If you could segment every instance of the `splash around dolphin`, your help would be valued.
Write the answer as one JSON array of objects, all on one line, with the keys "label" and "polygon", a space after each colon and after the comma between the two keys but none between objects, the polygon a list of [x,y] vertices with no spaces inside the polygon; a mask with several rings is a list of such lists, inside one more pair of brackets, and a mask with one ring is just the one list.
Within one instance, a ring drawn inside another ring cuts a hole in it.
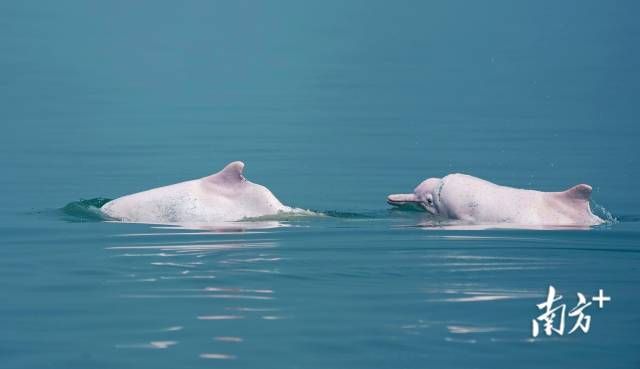
[{"label": "splash around dolphin", "polygon": [[283,205],[267,187],[248,181],[243,175],[244,163],[240,161],[236,161],[229,164],[219,172],[202,178],[148,190],[124,196],[108,202],[101,207],[101,211],[109,217],[126,222],[161,224],[202,224],[243,220],[249,218],[256,218],[280,214],[312,212]]},{"label": "splash around dolphin", "polygon": [[429,178],[418,185],[412,194],[393,194],[388,196],[387,203],[396,206],[414,205],[439,218],[461,221],[465,224],[492,224],[500,226],[546,227],[586,227],[605,223],[602,219],[592,213],[589,202],[592,189],[590,185],[580,184],[561,192],[546,192],[506,187],[475,177],[463,174],[451,174],[441,178]]}]

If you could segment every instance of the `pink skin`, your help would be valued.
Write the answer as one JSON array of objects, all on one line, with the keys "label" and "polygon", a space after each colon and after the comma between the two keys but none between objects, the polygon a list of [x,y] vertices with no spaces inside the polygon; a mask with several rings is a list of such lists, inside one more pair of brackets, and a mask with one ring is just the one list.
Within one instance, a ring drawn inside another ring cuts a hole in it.
[{"label": "pink skin", "polygon": [[417,205],[433,215],[444,218],[462,221],[468,224],[512,224],[544,227],[573,226],[590,226],[603,223],[603,220],[593,214],[589,206],[591,187],[583,183],[561,192],[545,192],[512,188],[495,184],[472,176],[461,174],[452,174],[442,178],[431,178],[424,181],[410,194],[393,194],[388,196],[387,201],[390,205],[399,206],[410,204]]},{"label": "pink skin", "polygon": [[250,182],[243,175],[244,163],[237,161],[229,164],[219,172],[203,178],[182,182],[124,196],[111,201],[104,205],[101,209],[105,214],[112,218],[128,222],[133,222],[163,224],[210,224],[222,221],[234,221],[277,214],[281,212],[289,212],[293,209],[284,205],[264,186]]},{"label": "pink skin", "polygon": [[388,196],[387,201],[390,205],[399,206],[409,205],[410,204],[419,206],[428,212],[433,215],[441,215],[437,207],[435,194],[438,188],[441,184],[441,178],[431,178],[422,182],[414,189],[414,193],[408,194],[393,194]]}]

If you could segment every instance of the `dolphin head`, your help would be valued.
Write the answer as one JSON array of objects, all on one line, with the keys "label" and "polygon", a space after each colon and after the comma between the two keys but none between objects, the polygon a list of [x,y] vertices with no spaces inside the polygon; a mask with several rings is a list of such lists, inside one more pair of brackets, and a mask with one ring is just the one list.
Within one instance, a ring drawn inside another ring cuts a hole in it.
[{"label": "dolphin head", "polygon": [[392,194],[387,197],[387,202],[392,205],[397,206],[416,205],[424,209],[428,212],[434,215],[438,215],[440,213],[437,192],[441,187],[442,180],[439,178],[429,178],[418,185],[411,194]]}]

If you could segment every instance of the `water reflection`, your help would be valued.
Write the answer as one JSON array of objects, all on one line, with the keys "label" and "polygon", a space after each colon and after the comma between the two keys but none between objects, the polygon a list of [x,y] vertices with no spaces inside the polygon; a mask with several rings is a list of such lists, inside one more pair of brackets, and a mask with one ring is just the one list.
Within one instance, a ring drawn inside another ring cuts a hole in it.
[{"label": "water reflection", "polygon": [[487,327],[479,326],[468,326],[451,325],[447,326],[449,333],[456,334],[484,333],[496,332],[497,331],[505,330],[505,328],[497,327],[485,326]]},{"label": "water reflection", "polygon": [[166,349],[179,343],[176,341],[152,341],[148,343],[132,344],[122,344],[116,345],[116,348],[132,348],[155,349]]},{"label": "water reflection", "polygon": [[[528,337],[525,324],[528,320],[528,307],[535,310],[535,302],[543,299],[546,291],[537,283],[526,283],[526,279],[534,275],[551,275],[570,265],[568,258],[549,258],[542,252],[521,252],[500,247],[505,245],[520,244],[548,244],[546,237],[531,237],[527,235],[465,234],[442,234],[422,235],[424,248],[409,249],[403,252],[406,258],[411,258],[422,273],[429,276],[419,290],[424,312],[415,317],[401,321],[398,325],[399,331],[410,337],[426,337],[449,344],[462,345],[491,343],[495,339],[520,339]],[[434,248],[427,247],[434,244],[438,245]]]},{"label": "water reflection", "polygon": [[225,336],[217,336],[219,337],[214,337],[214,339],[215,341],[226,342],[238,343],[243,342],[243,338],[239,337]]},{"label": "water reflection", "polygon": [[[123,234],[119,236],[156,236],[195,235],[225,233],[260,233],[259,230],[266,230],[284,227],[293,227],[290,223],[274,220],[254,220],[252,221],[235,221],[212,223],[181,223],[151,226],[151,229],[174,230],[178,232],[148,233]],[[120,221],[107,221],[110,223],[125,223]],[[187,231],[202,231],[200,232],[184,232]],[[128,224],[137,224],[128,222]],[[137,223],[141,225],[146,223]]]},{"label": "water reflection", "polygon": [[[133,331],[130,337],[122,337],[116,348],[132,348],[170,350],[180,342],[201,351],[198,358],[214,360],[232,360],[238,357],[233,347],[244,342],[239,326],[231,323],[235,321],[263,321],[284,319],[280,308],[275,305],[277,293],[261,275],[265,273],[278,273],[277,265],[285,259],[279,255],[277,242],[271,238],[266,238],[262,232],[250,232],[245,226],[226,228],[215,227],[202,231],[195,232],[183,227],[164,227],[150,227],[150,232],[124,233],[112,239],[118,240],[105,248],[113,257],[121,258],[119,276],[107,282],[116,289],[119,298],[131,300],[136,309],[143,309],[156,318],[166,316],[172,320],[162,328],[145,332]],[[267,229],[267,222],[250,222],[252,229]],[[268,227],[279,227],[275,222],[269,222]],[[201,342],[194,341],[192,337],[201,337]]]},{"label": "water reflection", "polygon": [[459,290],[447,289],[448,290],[438,291],[442,294],[452,296],[450,297],[428,299],[427,301],[432,302],[477,302],[494,301],[510,299],[521,299],[523,298],[528,299],[536,297],[541,297],[541,294],[533,291],[521,291],[498,289],[471,289],[465,290],[457,289]]},{"label": "water reflection", "polygon": [[210,359],[229,360],[235,359],[237,358],[233,355],[215,353],[204,353],[200,355],[201,358],[206,359]]}]

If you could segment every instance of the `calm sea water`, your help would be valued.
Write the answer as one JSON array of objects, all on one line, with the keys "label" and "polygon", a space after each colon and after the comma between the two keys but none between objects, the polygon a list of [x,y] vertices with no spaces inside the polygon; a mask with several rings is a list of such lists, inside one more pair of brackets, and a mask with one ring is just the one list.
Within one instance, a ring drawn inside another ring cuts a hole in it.
[{"label": "calm sea water", "polygon": [[[0,368],[505,368],[520,367],[637,368],[640,364],[640,297],[639,94],[638,3],[630,1],[493,2],[277,2],[11,2],[0,2]],[[422,213],[393,211],[384,203],[387,193],[408,192],[424,178],[461,171],[505,185],[558,191],[583,182],[594,186],[594,201],[618,219],[611,224],[587,231],[445,230],[418,227]],[[244,160],[248,179],[268,186],[284,203],[336,215],[280,222],[271,228],[239,226],[237,231],[215,232],[104,222],[60,209],[77,199],[108,198],[213,173],[232,160]],[[564,336],[531,338],[531,325],[550,285],[556,286],[569,310],[576,304],[578,291],[591,298],[600,288],[613,299],[600,310],[595,303],[584,311],[592,317],[590,331],[567,334],[575,319],[568,317]]]}]

